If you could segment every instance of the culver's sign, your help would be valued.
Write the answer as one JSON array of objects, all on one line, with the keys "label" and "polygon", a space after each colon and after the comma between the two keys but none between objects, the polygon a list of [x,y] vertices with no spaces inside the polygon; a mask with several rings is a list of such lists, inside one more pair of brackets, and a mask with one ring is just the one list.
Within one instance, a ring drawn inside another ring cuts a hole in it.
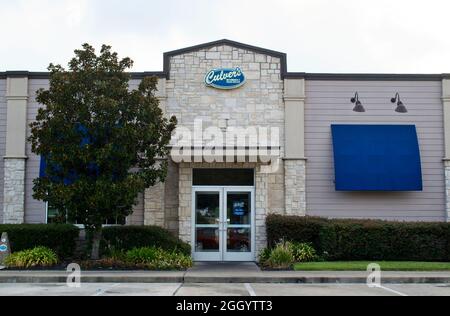
[{"label": "culver's sign", "polygon": [[237,68],[226,68],[214,69],[209,71],[205,77],[205,84],[214,88],[226,90],[235,89],[245,84],[246,78],[244,74],[238,66]]}]

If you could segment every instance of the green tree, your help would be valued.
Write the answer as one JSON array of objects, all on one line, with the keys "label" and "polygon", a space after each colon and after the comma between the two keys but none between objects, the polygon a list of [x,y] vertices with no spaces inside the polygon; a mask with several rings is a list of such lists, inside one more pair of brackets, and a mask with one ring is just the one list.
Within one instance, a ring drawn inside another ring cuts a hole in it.
[{"label": "green tree", "polygon": [[68,70],[59,65],[50,64],[50,86],[48,90],[40,89],[37,93],[37,101],[44,106],[39,109],[36,119],[31,125],[31,135],[29,139],[34,153],[46,158],[46,175],[34,181],[34,198],[47,202],[61,212],[69,221],[83,224],[93,237],[91,259],[98,259],[102,228],[105,219],[130,216],[138,194],[159,181],[164,181],[167,173],[167,162],[163,158],[169,154],[167,146],[177,123],[175,116],[168,119],[164,117],[155,94],[157,82],[157,77],[143,78],[137,90],[130,90],[129,85],[130,75],[124,71],[132,67],[133,62],[130,58],[119,59],[117,53],[111,51],[111,47],[104,44],[98,56],[92,46],[84,44],[83,49],[75,50],[75,57],[68,63]]}]

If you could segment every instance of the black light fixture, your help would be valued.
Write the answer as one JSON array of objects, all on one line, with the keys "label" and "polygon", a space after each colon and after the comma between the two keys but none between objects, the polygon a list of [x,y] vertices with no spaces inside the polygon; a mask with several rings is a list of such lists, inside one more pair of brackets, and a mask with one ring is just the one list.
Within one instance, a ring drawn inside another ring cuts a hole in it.
[{"label": "black light fixture", "polygon": [[396,107],[395,112],[400,113],[408,113],[408,111],[407,109],[401,100],[400,97],[399,93],[397,92],[394,98],[391,99],[392,104],[397,102],[397,109]]},{"label": "black light fixture", "polygon": [[354,112],[358,112],[361,113],[365,112],[365,109],[359,99],[359,95],[358,92],[356,92],[354,97],[351,100],[352,103],[356,105],[355,106],[353,110]]}]

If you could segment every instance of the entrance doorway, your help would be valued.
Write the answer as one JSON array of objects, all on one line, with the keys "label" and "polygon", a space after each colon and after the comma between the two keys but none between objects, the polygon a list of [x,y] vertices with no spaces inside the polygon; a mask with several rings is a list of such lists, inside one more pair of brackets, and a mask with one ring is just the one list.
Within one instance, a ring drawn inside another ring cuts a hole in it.
[{"label": "entrance doorway", "polygon": [[193,241],[193,256],[195,261],[255,261],[255,235],[254,216],[255,212],[254,203],[254,187],[239,187],[228,186],[224,187],[193,187],[193,229],[192,233]]}]

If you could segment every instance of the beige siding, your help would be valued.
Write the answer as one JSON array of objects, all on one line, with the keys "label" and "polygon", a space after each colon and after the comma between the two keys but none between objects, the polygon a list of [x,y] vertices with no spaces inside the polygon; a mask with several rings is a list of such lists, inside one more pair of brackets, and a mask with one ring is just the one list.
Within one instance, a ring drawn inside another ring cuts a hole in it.
[{"label": "beige siding", "polygon": [[[444,155],[442,91],[441,82],[423,82],[341,81],[306,81],[305,129],[307,166],[307,201],[308,215],[338,218],[371,218],[395,220],[406,220],[445,221],[445,204],[443,159]],[[424,192],[336,192],[334,185],[334,169],[331,127],[333,123],[344,124],[416,124],[421,151],[424,186]],[[410,111],[406,115],[394,112],[395,106],[390,101],[396,92],[400,93],[402,100]],[[360,99],[366,109],[366,113],[354,113],[350,99],[358,90]]]},{"label": "beige siding", "polygon": [[3,157],[5,156],[6,138],[6,130],[7,104],[5,96],[6,94],[6,79],[1,79],[0,82],[0,180],[1,178],[0,185],[0,223],[3,223],[3,195],[4,163]]},{"label": "beige siding", "polygon": [[[45,203],[40,201],[35,200],[32,196],[33,194],[33,180],[39,176],[40,157],[36,156],[31,150],[31,144],[27,141],[26,154],[28,158],[27,162],[25,184],[25,223],[46,223],[46,210]],[[29,137],[31,132],[29,124],[35,120],[39,106],[35,99],[36,91],[41,88],[49,89],[49,82],[45,79],[33,79],[29,81],[29,101],[27,111],[27,137]]]}]

